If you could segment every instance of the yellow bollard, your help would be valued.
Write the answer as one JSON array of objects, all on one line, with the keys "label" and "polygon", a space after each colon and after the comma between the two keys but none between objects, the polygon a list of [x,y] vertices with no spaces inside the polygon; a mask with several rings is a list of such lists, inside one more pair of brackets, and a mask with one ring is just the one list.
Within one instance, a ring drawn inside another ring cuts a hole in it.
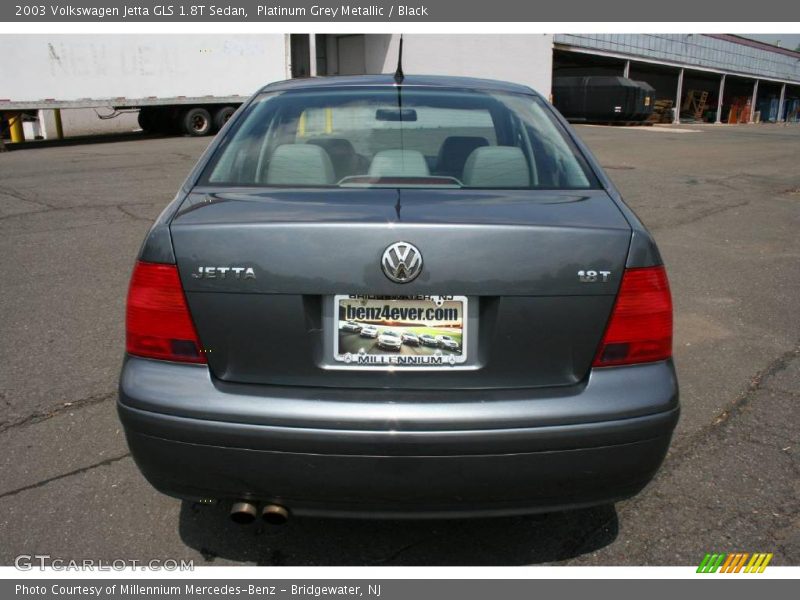
[{"label": "yellow bollard", "polygon": [[54,117],[56,132],[56,138],[60,140],[64,138],[63,132],[63,128],[61,116],[61,112],[59,108],[55,108],[54,111]]},{"label": "yellow bollard", "polygon": [[301,115],[299,119],[298,127],[298,131],[297,135],[302,138],[305,137],[306,131],[306,112],[304,111]]},{"label": "yellow bollard", "polygon": [[329,134],[333,133],[333,119],[332,108],[328,107],[329,108],[325,108],[325,134]]},{"label": "yellow bollard", "polygon": [[22,113],[13,113],[8,118],[9,125],[11,136],[11,143],[20,143],[25,141],[22,120]]}]

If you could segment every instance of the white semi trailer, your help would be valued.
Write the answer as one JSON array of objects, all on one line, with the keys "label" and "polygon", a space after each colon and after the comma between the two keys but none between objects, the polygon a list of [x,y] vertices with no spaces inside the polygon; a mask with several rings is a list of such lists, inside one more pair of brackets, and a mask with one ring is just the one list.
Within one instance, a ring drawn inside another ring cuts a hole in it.
[{"label": "white semi trailer", "polygon": [[[21,116],[29,115],[41,122],[51,121],[54,129],[59,130],[61,109],[89,109],[138,110],[138,124],[146,131],[203,135],[215,132],[246,98],[267,83],[292,77],[393,73],[397,64],[400,34],[286,34],[212,35],[162,34],[160,35],[0,35],[0,112],[11,124],[13,142],[22,140]],[[440,35],[409,34],[404,37],[403,64],[406,73],[497,78],[528,85],[546,96],[550,95],[553,43],[551,35],[531,34]]]},{"label": "white semi trailer", "polygon": [[116,110],[139,109],[138,122],[143,130],[155,132],[180,132],[194,136],[210,134],[219,128],[243,101],[264,84],[291,76],[291,36],[279,34],[239,35],[4,35],[0,36],[0,111],[10,126],[12,141],[23,141],[22,117],[52,120],[57,131],[53,137],[61,137],[61,109],[111,108]]}]

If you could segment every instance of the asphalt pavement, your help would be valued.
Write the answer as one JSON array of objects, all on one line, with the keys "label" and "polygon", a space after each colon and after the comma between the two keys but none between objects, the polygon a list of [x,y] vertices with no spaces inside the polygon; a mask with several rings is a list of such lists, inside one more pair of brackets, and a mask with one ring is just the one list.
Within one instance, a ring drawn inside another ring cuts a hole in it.
[{"label": "asphalt pavement", "polygon": [[295,519],[283,528],[232,525],[220,507],[185,503],[157,494],[140,476],[129,454],[113,405],[124,343],[124,302],[129,273],[143,236],[210,139],[129,137],[121,141],[17,150],[0,155],[0,448],[0,564],[12,564],[18,554],[41,554],[68,559],[194,559],[195,565],[230,564],[297,565],[350,565],[697,564],[707,551],[772,552],[774,565],[800,564],[800,171],[797,166],[800,126],[754,125],[748,126],[578,127],[579,132],[656,237],[668,268],[675,305],[675,357],[681,385],[683,412],[670,452],[656,479],[636,498],[607,507],[518,518],[422,522]]}]

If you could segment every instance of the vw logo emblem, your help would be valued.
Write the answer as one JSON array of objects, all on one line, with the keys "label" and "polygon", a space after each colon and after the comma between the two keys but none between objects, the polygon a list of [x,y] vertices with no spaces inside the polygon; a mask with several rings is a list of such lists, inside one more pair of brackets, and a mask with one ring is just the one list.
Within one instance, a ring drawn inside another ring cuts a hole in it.
[{"label": "vw logo emblem", "polygon": [[386,248],[382,256],[381,263],[384,274],[392,281],[399,283],[407,283],[415,279],[421,272],[423,265],[422,255],[418,249],[413,245],[407,242],[400,241],[393,244]]}]

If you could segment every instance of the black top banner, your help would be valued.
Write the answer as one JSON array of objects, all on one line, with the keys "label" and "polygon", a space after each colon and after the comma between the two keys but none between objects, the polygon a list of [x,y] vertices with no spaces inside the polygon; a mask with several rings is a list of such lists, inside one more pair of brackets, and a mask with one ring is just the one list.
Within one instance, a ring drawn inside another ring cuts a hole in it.
[{"label": "black top banner", "polygon": [[265,0],[182,1],[132,0],[128,2],[115,2],[111,0],[12,0],[0,3],[0,21],[5,22],[341,22],[652,22],[664,21],[703,22],[735,21],[788,23],[800,21],[800,3],[795,0],[761,0],[755,5],[749,0],[727,0],[724,4],[691,0],[673,0],[659,4],[634,0],[471,0],[411,0],[407,3],[350,0],[280,0],[276,2]]}]

